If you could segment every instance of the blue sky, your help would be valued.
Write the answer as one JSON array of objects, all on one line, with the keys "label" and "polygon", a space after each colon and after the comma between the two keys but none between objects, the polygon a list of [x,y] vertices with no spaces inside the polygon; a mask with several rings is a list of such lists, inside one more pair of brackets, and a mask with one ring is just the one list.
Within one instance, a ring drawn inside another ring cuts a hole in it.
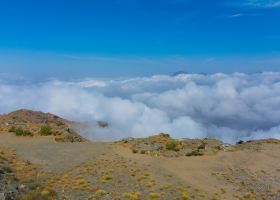
[{"label": "blue sky", "polygon": [[87,76],[101,77],[138,76],[156,74],[166,74],[178,71],[215,73],[222,72],[230,73],[236,71],[244,72],[275,71],[280,70],[280,0],[274,0],[144,0],[63,0],[34,1],[9,0],[11,1],[0,1],[0,74],[17,74],[32,78],[37,77],[79,78]]}]

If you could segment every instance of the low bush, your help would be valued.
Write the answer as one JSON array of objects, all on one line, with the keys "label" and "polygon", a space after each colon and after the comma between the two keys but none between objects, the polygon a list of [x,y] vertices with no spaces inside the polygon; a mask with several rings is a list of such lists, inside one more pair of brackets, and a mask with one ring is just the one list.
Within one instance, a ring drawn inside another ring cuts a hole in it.
[{"label": "low bush", "polygon": [[170,135],[165,133],[160,133],[159,135],[163,137],[170,138]]},{"label": "low bush", "polygon": [[204,142],[198,146],[199,151],[201,149],[205,149],[206,147],[206,143]]},{"label": "low bush", "polygon": [[64,124],[65,123],[61,121],[57,121],[56,124],[58,126],[63,126]]},{"label": "low bush", "polygon": [[241,140],[236,143],[237,144],[243,144],[244,142],[245,141]]},{"label": "low bush", "polygon": [[141,154],[145,154],[147,152],[145,150],[141,150],[140,152]]},{"label": "low bush", "polygon": [[17,127],[11,126],[13,127],[9,128],[8,132],[15,132],[16,128]]},{"label": "low bush", "polygon": [[53,131],[52,132],[52,127],[49,125],[43,125],[42,127],[41,125],[40,132],[39,130],[40,135],[47,136],[52,135]]},{"label": "low bush", "polygon": [[101,190],[97,190],[95,193],[95,194],[97,197],[101,197],[106,195],[109,193],[107,191],[103,190],[99,189]]},{"label": "low bush", "polygon": [[134,154],[138,153],[138,150],[136,149],[132,149],[132,151]]},{"label": "low bush", "polygon": [[150,199],[158,199],[162,196],[158,193],[153,192],[149,194]]},{"label": "low bush", "polygon": [[16,136],[33,136],[33,134],[31,133],[32,132],[26,129],[24,129],[20,127],[16,128],[17,127],[11,127],[9,130],[9,132],[11,132],[15,133]]},{"label": "low bush", "polygon": [[183,192],[182,193],[182,199],[185,200],[189,200],[189,193],[185,191]]},{"label": "low bush", "polygon": [[8,166],[5,166],[2,168],[5,173],[12,173],[12,169]]},{"label": "low bush", "polygon": [[133,200],[140,200],[142,195],[140,192],[131,193],[127,192],[126,192],[122,194],[122,196],[124,199]]},{"label": "low bush", "polygon": [[166,144],[166,149],[172,151],[179,151],[180,149],[180,142],[175,141],[171,141]]},{"label": "low bush", "polygon": [[198,151],[200,150],[195,150],[191,152],[186,154],[186,156],[190,157],[191,156],[203,156],[203,153],[201,152]]}]

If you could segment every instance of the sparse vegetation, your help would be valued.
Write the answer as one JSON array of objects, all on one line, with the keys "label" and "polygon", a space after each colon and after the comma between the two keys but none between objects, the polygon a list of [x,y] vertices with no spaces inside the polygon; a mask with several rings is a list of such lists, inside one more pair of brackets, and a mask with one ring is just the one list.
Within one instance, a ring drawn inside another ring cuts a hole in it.
[{"label": "sparse vegetation", "polygon": [[141,198],[141,193],[139,192],[132,193],[126,192],[122,194],[122,197],[129,200],[140,200]]},{"label": "sparse vegetation", "polygon": [[12,169],[8,166],[5,166],[2,168],[5,173],[12,173]]},{"label": "sparse vegetation", "polygon": [[170,138],[170,135],[165,133],[160,133],[159,136],[166,137],[166,138]]},{"label": "sparse vegetation", "polygon": [[172,151],[179,151],[180,149],[180,142],[173,140],[169,142],[166,144],[166,149]]},{"label": "sparse vegetation", "polygon": [[190,157],[191,156],[203,156],[203,153],[201,152],[198,151],[200,150],[193,150],[195,151],[191,151],[191,152],[186,154],[186,156]]},{"label": "sparse vegetation", "polygon": [[182,193],[182,199],[185,200],[189,200],[189,193],[185,191],[183,192]]},{"label": "sparse vegetation", "polygon": [[31,191],[27,193],[20,198],[22,200],[49,200],[56,199],[57,195],[57,194],[54,190],[44,189],[40,191],[40,190]]},{"label": "sparse vegetation", "polygon": [[10,132],[16,133],[14,134],[17,136],[33,136],[33,134],[31,133],[32,132],[26,129],[21,128],[23,127],[14,127],[14,126],[10,128],[9,131]]},{"label": "sparse vegetation", "polygon": [[159,199],[161,197],[160,193],[153,192],[149,194],[150,199]]},{"label": "sparse vegetation", "polygon": [[60,142],[68,143],[77,142],[83,142],[84,140],[79,134],[70,128],[71,122],[52,114],[28,110],[17,110],[19,111],[12,112],[6,115],[0,115],[0,127],[4,127],[2,131],[0,129],[0,132],[6,132],[6,131],[15,133],[15,135],[20,136],[30,136],[37,135],[46,136],[50,136],[50,135],[54,137],[55,141]]},{"label": "sparse vegetation", "polygon": [[243,144],[245,142],[243,140],[239,140],[236,144]]},{"label": "sparse vegetation", "polygon": [[104,196],[108,194],[108,192],[104,190],[99,189],[101,190],[97,190],[95,194],[97,194],[95,195],[99,197]]},{"label": "sparse vegetation", "polygon": [[203,143],[199,145],[197,149],[199,150],[204,149],[205,149],[206,145],[206,143],[205,142],[201,142]]},{"label": "sparse vegetation", "polygon": [[13,127],[9,128],[8,132],[15,132],[16,128],[15,126],[11,126]]},{"label": "sparse vegetation", "polygon": [[141,150],[140,152],[141,154],[145,154],[147,152],[145,150]]},{"label": "sparse vegetation", "polygon": [[53,131],[52,132],[52,127],[49,125],[42,125],[39,132],[41,134],[39,135],[47,136],[52,135]]},{"label": "sparse vegetation", "polygon": [[49,200],[49,199],[48,197],[43,195],[39,192],[35,191],[37,192],[30,192],[26,194],[22,197],[20,198],[23,200]]},{"label": "sparse vegetation", "polygon": [[65,124],[61,121],[57,121],[56,124],[58,126],[63,126]]},{"label": "sparse vegetation", "polygon": [[218,140],[214,139],[209,139],[207,138],[202,140],[196,139],[174,139],[167,134],[161,133],[158,135],[156,135],[145,138],[128,138],[116,143],[121,145],[126,148],[130,149],[134,153],[138,153],[147,155],[155,157],[161,156],[168,157],[191,156],[200,156],[206,154],[215,154],[220,151],[231,147],[223,146],[222,142]]}]

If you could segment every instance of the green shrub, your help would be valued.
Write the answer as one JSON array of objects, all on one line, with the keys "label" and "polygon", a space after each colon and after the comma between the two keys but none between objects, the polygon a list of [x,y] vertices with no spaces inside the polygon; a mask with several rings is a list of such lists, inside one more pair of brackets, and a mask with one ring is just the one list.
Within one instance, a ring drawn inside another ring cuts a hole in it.
[{"label": "green shrub", "polygon": [[63,126],[65,124],[61,121],[57,121],[56,124],[58,126]]},{"label": "green shrub", "polygon": [[33,135],[29,130],[25,130],[20,128],[18,128],[15,133],[16,133],[17,136],[32,136]]},{"label": "green shrub", "polygon": [[191,152],[186,154],[186,156],[189,156],[187,157],[192,156],[203,156],[203,153],[201,152],[198,151],[200,150],[195,150]]},{"label": "green shrub", "polygon": [[106,195],[109,193],[107,191],[103,190],[99,189],[101,190],[97,190],[95,193],[95,194],[97,197],[101,197]]},{"label": "green shrub", "polygon": [[149,194],[150,199],[159,199],[161,197],[160,193],[157,193],[153,192]]},{"label": "green shrub", "polygon": [[4,172],[8,173],[12,173],[12,169],[8,166],[4,166],[3,169]]},{"label": "green shrub", "polygon": [[172,151],[179,151],[180,149],[179,145],[180,147],[180,143],[176,141],[171,141],[166,144],[166,149]]},{"label": "green shrub", "polygon": [[165,133],[160,133],[159,135],[163,137],[170,138],[170,135]]},{"label": "green shrub", "polygon": [[134,154],[138,153],[138,150],[136,149],[132,149],[132,151]]},{"label": "green shrub", "polygon": [[52,132],[52,127],[49,125],[44,125],[42,126],[41,127],[41,128],[39,132],[41,135],[47,136],[52,135],[53,131]]},{"label": "green shrub", "polygon": [[11,126],[13,127],[9,128],[8,132],[15,132],[16,128],[15,126]]},{"label": "green shrub", "polygon": [[198,146],[199,151],[201,149],[205,149],[206,147],[206,143],[204,142]]},{"label": "green shrub", "polygon": [[245,141],[241,140],[236,143],[237,144],[243,144],[244,142]]},{"label": "green shrub", "polygon": [[16,136],[33,136],[33,134],[31,133],[32,132],[26,129],[24,129],[20,127],[16,128],[17,127],[11,127],[9,130],[9,132],[11,132],[15,133]]},{"label": "green shrub", "polygon": [[140,152],[141,154],[145,154],[147,152],[145,150],[141,150]]}]

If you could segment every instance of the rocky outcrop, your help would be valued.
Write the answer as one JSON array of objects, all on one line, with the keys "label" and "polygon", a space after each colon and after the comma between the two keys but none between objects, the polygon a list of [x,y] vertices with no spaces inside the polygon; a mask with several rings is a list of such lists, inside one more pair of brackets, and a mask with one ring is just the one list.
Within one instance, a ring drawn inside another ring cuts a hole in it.
[{"label": "rocky outcrop", "polygon": [[171,138],[168,134],[161,133],[161,134],[145,138],[130,138],[124,139],[118,143],[127,148],[131,149],[133,153],[137,153],[146,154],[154,156],[159,156],[159,155],[168,157],[189,156],[200,156],[209,154],[213,154],[223,149],[227,148],[225,144],[219,140],[206,138],[202,140],[198,139],[183,139],[179,140]]}]

